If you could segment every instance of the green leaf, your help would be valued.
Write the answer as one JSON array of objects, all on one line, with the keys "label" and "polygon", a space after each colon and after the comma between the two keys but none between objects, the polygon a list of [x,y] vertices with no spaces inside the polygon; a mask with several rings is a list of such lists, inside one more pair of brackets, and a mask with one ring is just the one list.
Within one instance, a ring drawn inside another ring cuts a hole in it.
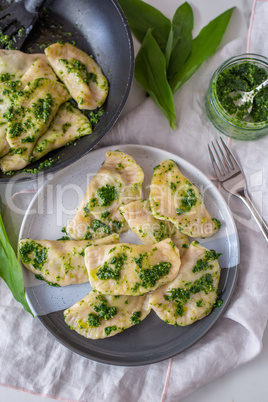
[{"label": "green leaf", "polygon": [[177,73],[169,82],[174,94],[175,90],[176,91],[182,86],[184,82],[188,80],[204,61],[215,52],[221,40],[226,29],[235,6],[220,15],[213,20],[201,30],[197,37],[193,40],[192,45],[191,53],[182,67]]},{"label": "green leaf", "polygon": [[156,104],[168,119],[172,129],[176,129],[176,119],[173,95],[167,80],[166,71],[166,63],[165,58],[160,48],[152,35],[151,30],[148,30],[140,49],[136,57],[135,66],[135,77],[140,84],[142,85],[152,98]]},{"label": "green leaf", "polygon": [[153,28],[153,35],[155,38],[162,51],[164,51],[166,46],[171,26],[170,20],[164,16],[161,12],[152,6],[140,0],[118,0],[118,2],[122,8],[125,14],[129,24],[131,30],[140,43],[142,43],[147,33],[148,29]]},{"label": "green leaf", "polygon": [[22,272],[20,264],[12,247],[8,239],[2,219],[1,213],[0,216],[0,277],[5,281],[12,293],[15,299],[20,302],[26,311],[32,314],[25,297],[25,292],[23,279]]},{"label": "green leaf", "polygon": [[169,81],[176,75],[182,66],[185,62],[191,50],[192,44],[192,33],[194,20],[193,16],[193,12],[191,7],[186,1],[177,9],[173,17],[171,29],[169,39],[167,43],[166,52],[166,57],[168,69],[167,70],[167,76]]}]

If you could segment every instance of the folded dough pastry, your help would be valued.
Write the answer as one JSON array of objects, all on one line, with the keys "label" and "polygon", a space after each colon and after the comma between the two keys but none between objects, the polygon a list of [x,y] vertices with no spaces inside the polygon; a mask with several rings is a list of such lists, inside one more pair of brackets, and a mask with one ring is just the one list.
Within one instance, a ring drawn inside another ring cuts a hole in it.
[{"label": "folded dough pastry", "polygon": [[84,109],[93,110],[101,106],[104,102],[108,94],[108,82],[99,65],[94,61],[92,57],[76,47],[67,43],[55,43],[44,50],[48,60],[48,61],[61,81],[63,81],[72,96],[76,101],[80,109]]},{"label": "folded dough pastry", "polygon": [[210,313],[217,299],[217,291],[219,283],[220,273],[220,267],[218,263],[218,259],[220,255],[213,250],[208,250],[195,241],[190,246],[182,258],[180,271],[176,278],[168,284],[155,291],[150,298],[150,304],[152,308],[162,320],[169,324],[176,326],[186,326],[204,317]]},{"label": "folded dough pastry", "polygon": [[19,93],[17,98],[10,108],[6,117],[7,121],[6,132],[6,137],[11,149],[9,153],[0,160],[0,167],[4,172],[21,169],[31,162],[31,154],[35,144],[38,139],[47,129],[57,112],[61,104],[70,98],[68,91],[63,85],[57,81],[44,78],[40,78],[27,85],[25,89]]},{"label": "folded dough pastry", "polygon": [[86,116],[80,111],[72,106],[69,101],[61,105],[54,119],[50,125],[48,129],[38,140],[34,148],[32,154],[32,159],[37,160],[45,156],[49,152],[53,150],[61,147],[71,142],[84,136],[92,133],[92,126],[90,122]]},{"label": "folded dough pastry", "polygon": [[90,282],[92,287],[105,294],[122,295],[141,295],[157,288],[168,282],[172,281],[177,275],[179,271],[181,262],[179,251],[170,239],[166,239],[154,245],[135,245],[124,243],[120,243],[114,246],[108,245],[102,245],[94,247],[88,247],[85,251],[85,262],[88,272]]},{"label": "folded dough pastry", "polygon": [[64,311],[64,316],[66,324],[81,335],[87,338],[96,339],[111,337],[123,331],[128,328],[141,322],[149,314],[151,309],[148,302],[148,295],[138,296],[122,296],[104,295],[94,289],[84,298],[72,306]]},{"label": "folded dough pastry", "polygon": [[142,169],[131,156],[119,151],[108,151],[104,162],[98,172],[91,180],[84,196],[73,219],[66,226],[67,233],[75,239],[80,239],[87,238],[90,234],[92,238],[96,237],[93,228],[94,219],[98,221],[102,224],[103,230],[109,233],[109,229],[118,233],[126,231],[128,228],[127,222],[119,211],[120,206],[125,205],[142,197],[142,184],[144,179],[144,175]]},{"label": "folded dough pastry", "polygon": [[32,82],[37,79],[42,78],[46,78],[52,80],[57,80],[57,77],[51,68],[48,64],[46,60],[38,58],[33,61],[33,62],[30,67],[29,67],[21,78],[20,80],[22,84],[22,88],[25,88],[27,84]]},{"label": "folded dough pastry", "polygon": [[115,234],[102,239],[97,240],[94,242],[90,241],[60,240],[43,240],[21,239],[19,243],[19,253],[24,266],[35,274],[38,278],[46,281],[50,284],[61,286],[66,286],[72,284],[77,284],[89,282],[87,270],[85,266],[84,258],[85,250],[88,246],[98,244],[113,244],[119,241],[119,236]]},{"label": "folded dough pastry", "polygon": [[170,221],[183,233],[191,237],[209,237],[216,233],[220,227],[220,222],[216,219],[211,217],[205,206],[202,196],[199,190],[182,174],[173,160],[167,160],[155,167],[151,183],[150,194],[150,204],[153,215],[158,219]]},{"label": "folded dough pastry", "polygon": [[130,228],[140,239],[143,244],[152,245],[166,238],[170,238],[179,249],[182,256],[188,247],[189,242],[188,237],[176,228],[171,222],[158,220],[153,215],[151,211],[149,200],[138,200],[122,206],[120,209]]},{"label": "folded dough pastry", "polygon": [[17,50],[10,50],[0,49],[0,78],[1,82],[3,82],[2,78],[9,76],[9,80],[20,80],[36,59],[46,60],[46,56],[42,53],[38,54],[33,54],[25,53],[21,51]]}]

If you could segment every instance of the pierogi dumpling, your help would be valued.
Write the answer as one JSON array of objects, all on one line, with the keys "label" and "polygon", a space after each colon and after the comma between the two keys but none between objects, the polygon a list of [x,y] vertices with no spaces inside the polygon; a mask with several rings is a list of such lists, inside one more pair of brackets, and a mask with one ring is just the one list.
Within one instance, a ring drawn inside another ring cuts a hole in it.
[{"label": "pierogi dumpling", "polygon": [[19,245],[20,256],[24,266],[31,271],[37,276],[37,279],[41,279],[46,281],[50,284],[61,286],[66,286],[72,284],[77,284],[89,282],[87,271],[84,260],[85,250],[88,246],[98,244],[113,244],[119,242],[119,236],[115,234],[102,239],[97,240],[94,242],[85,240],[81,241],[69,240],[43,240],[21,239]]},{"label": "pierogi dumpling", "polygon": [[205,206],[202,196],[199,190],[182,174],[173,160],[167,160],[155,167],[151,183],[150,194],[150,204],[153,214],[157,219],[170,221],[183,233],[191,237],[199,237],[203,238],[211,236],[217,232],[220,227],[220,222],[216,219],[211,217]]},{"label": "pierogi dumpling", "polygon": [[[45,60],[46,58],[43,53],[37,54],[31,54],[22,52],[18,50],[10,50],[0,49],[0,72],[1,78],[8,75],[10,80],[20,80],[26,72],[31,66],[35,60]],[[4,81],[1,79],[2,83]]]},{"label": "pierogi dumpling", "polygon": [[92,287],[105,294],[122,295],[141,295],[157,288],[173,280],[179,272],[181,262],[179,251],[171,239],[166,239],[153,245],[136,245],[125,243],[120,243],[116,245],[89,247],[85,250],[85,263],[88,271],[89,279]]},{"label": "pierogi dumpling", "polygon": [[36,160],[41,158],[49,152],[53,150],[61,147],[71,142],[84,136],[92,133],[92,126],[90,122],[86,116],[79,110],[73,107],[70,102],[64,102],[59,109],[54,119],[50,125],[48,129],[38,140],[33,150],[32,155],[33,159]]},{"label": "pierogi dumpling", "polygon": [[69,99],[69,94],[66,88],[58,81],[43,78],[34,81],[24,89],[12,105],[12,109],[7,117],[6,134],[6,138],[11,148],[8,154],[0,159],[0,166],[3,172],[14,170],[18,170],[28,165],[31,161],[31,154],[35,144],[38,139],[47,129],[57,112],[61,104]]},{"label": "pierogi dumpling", "polygon": [[57,80],[57,77],[51,68],[48,64],[45,59],[43,59],[38,58],[33,61],[32,65],[28,68],[20,80],[22,84],[22,88],[26,87],[28,83],[35,81],[36,79],[45,78],[52,80]]},{"label": "pierogi dumpling", "polygon": [[59,78],[65,84],[73,98],[75,99],[80,109],[84,109],[93,110],[101,106],[104,102],[108,94],[108,82],[99,65],[87,54],[73,45],[66,43],[54,43],[44,50],[50,64]]},{"label": "pierogi dumpling", "polygon": [[149,314],[151,309],[148,302],[148,295],[138,296],[122,296],[104,295],[94,289],[88,295],[68,309],[64,310],[64,316],[66,324],[81,335],[87,338],[96,339],[111,337],[123,331],[128,328],[141,322]]},{"label": "pierogi dumpling", "polygon": [[189,242],[188,237],[176,228],[171,222],[158,220],[153,215],[150,206],[149,200],[138,200],[123,206],[120,209],[130,228],[140,239],[143,244],[152,245],[166,238],[170,238],[180,250],[180,255],[182,256],[188,247]]},{"label": "pierogi dumpling", "polygon": [[155,291],[150,298],[150,304],[152,308],[162,320],[169,324],[176,326],[186,326],[204,317],[210,313],[217,299],[217,291],[219,283],[220,273],[220,267],[218,263],[218,259],[220,255],[213,250],[208,250],[195,241],[190,246],[182,258],[180,271],[176,278],[168,284],[163,286]]},{"label": "pierogi dumpling", "polygon": [[108,233],[109,230],[119,233],[126,231],[128,227],[127,223],[123,216],[118,209],[123,205],[142,198],[142,184],[144,179],[144,175],[142,169],[131,156],[119,151],[108,151],[104,162],[98,172],[91,180],[84,196],[73,219],[67,224],[66,229],[71,236],[76,239],[83,239],[91,235],[94,239],[94,230],[93,226],[94,220],[100,222],[97,226],[101,225],[104,231]]}]

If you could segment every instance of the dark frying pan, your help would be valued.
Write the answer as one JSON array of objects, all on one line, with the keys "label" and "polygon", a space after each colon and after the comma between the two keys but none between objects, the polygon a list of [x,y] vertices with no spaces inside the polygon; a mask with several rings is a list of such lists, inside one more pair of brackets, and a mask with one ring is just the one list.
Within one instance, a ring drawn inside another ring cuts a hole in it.
[{"label": "dark frying pan", "polygon": [[[41,163],[49,158],[53,161],[51,166],[47,166],[41,169],[39,173],[52,173],[76,161],[95,146],[111,128],[118,118],[123,108],[129,93],[133,77],[134,63],[134,53],[131,33],[124,15],[116,0],[46,0],[40,12],[40,17],[21,50],[30,53],[43,52],[43,48],[54,42],[62,40],[70,43],[75,42],[79,48],[92,55],[96,61],[101,67],[109,82],[110,88],[108,97],[103,107],[104,113],[94,128],[93,134],[79,139],[76,143],[51,152],[43,158],[26,167],[32,169],[37,169]],[[7,182],[11,180],[22,181],[36,179],[37,174],[19,171],[11,176],[5,175],[0,172],[0,182]],[[9,3],[0,0],[0,4],[3,8]]]}]

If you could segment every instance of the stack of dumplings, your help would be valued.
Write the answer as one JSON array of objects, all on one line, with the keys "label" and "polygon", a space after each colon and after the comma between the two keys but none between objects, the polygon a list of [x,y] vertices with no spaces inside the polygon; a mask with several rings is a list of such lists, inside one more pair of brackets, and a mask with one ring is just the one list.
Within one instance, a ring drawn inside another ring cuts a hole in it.
[{"label": "stack of dumplings", "polygon": [[103,105],[108,95],[108,82],[99,65],[87,54],[73,45],[66,43],[55,43],[45,49],[45,54],[27,54],[17,50],[0,50],[0,170],[7,174],[21,169],[41,158],[51,151],[92,133],[92,123],[81,110],[95,110]]}]

